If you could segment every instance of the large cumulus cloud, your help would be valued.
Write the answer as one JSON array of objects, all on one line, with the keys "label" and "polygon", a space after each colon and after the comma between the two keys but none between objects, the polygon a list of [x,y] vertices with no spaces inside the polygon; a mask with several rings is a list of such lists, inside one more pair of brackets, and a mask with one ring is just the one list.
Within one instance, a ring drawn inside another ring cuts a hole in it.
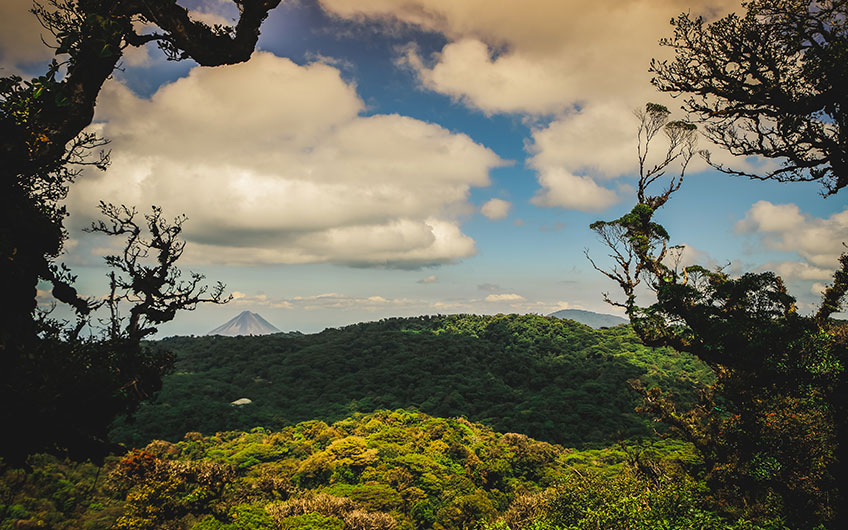
[{"label": "large cumulus cloud", "polygon": [[111,140],[113,164],[106,173],[87,172],[74,187],[69,201],[78,223],[94,215],[97,200],[139,205],[158,204],[170,213],[187,213],[186,236],[191,242],[186,257],[189,262],[222,263],[294,263],[327,262],[363,266],[379,265],[411,267],[451,262],[475,254],[474,241],[461,231],[457,216],[474,208],[466,202],[470,186],[487,186],[489,171],[502,163],[494,153],[464,135],[452,133],[439,126],[398,115],[364,115],[364,107],[353,84],[345,82],[336,68],[319,63],[302,66],[268,53],[257,52],[248,63],[211,69],[194,68],[188,76],[160,88],[150,99],[139,98],[116,81],[104,88],[97,109],[97,130]]}]

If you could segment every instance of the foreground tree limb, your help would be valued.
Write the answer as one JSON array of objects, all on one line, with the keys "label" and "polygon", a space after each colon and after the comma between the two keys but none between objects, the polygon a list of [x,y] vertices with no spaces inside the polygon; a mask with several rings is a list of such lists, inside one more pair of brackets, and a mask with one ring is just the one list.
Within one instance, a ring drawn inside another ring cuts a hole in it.
[{"label": "foreground tree limb", "polygon": [[[0,276],[10,316],[0,324],[0,350],[17,347],[19,341],[31,340],[35,333],[31,318],[36,306],[36,289],[39,279],[54,283],[57,298],[81,309],[85,306],[51,272],[51,262],[61,251],[66,235],[62,224],[66,213],[62,203],[81,163],[91,163],[103,169],[108,163],[108,153],[104,152],[92,163],[85,155],[106,146],[103,140],[83,131],[92,121],[97,97],[104,83],[118,66],[126,48],[156,41],[173,60],[192,59],[205,66],[232,64],[248,60],[257,42],[261,23],[280,0],[237,0],[240,16],[234,27],[211,27],[191,19],[189,12],[174,0],[51,0],[46,3],[35,3],[34,11],[44,26],[57,37],[57,58],[44,76],[28,81],[12,76],[0,80],[0,224]],[[153,33],[140,35],[133,29],[136,22],[155,26]]]},{"label": "foreground tree limb", "polygon": [[[136,220],[137,212],[132,208],[101,203],[100,209],[106,219],[92,224],[88,231],[116,237],[127,237],[125,247],[120,254],[106,256],[106,263],[114,269],[110,275],[110,294],[106,300],[111,316],[109,328],[111,337],[122,336],[131,341],[137,342],[156,332],[156,325],[171,321],[179,310],[192,310],[200,303],[225,303],[232,298],[223,296],[225,286],[219,282],[212,288],[202,284],[205,276],[191,272],[188,279],[183,279],[181,271],[175,266],[184,251],[185,243],[179,237],[185,217],[181,215],[169,223],[163,216],[161,208],[153,206],[152,213],[144,216],[145,222],[141,226]],[[122,333],[118,333],[120,316],[118,307],[123,301],[132,305],[126,327]]]},{"label": "foreground tree limb", "polygon": [[[41,426],[27,436],[5,437],[0,443],[5,458],[21,458],[30,451],[76,449],[78,454],[91,454],[92,444],[105,442],[105,430],[114,415],[128,412],[157,387],[169,365],[167,358],[146,351],[139,342],[155,331],[156,325],[171,320],[179,309],[190,309],[202,301],[222,302],[222,285],[206,290],[197,274],[182,280],[173,265],[183,250],[178,238],[182,220],[166,224],[158,209],[147,220],[152,236],[146,239],[140,235],[143,225],[137,224],[127,210],[106,210],[118,227],[110,235],[130,235],[126,252],[109,262],[120,271],[110,276],[111,296],[107,299],[111,317],[104,340],[85,339],[80,334],[101,302],[81,297],[73,286],[73,274],[55,261],[66,240],[64,199],[81,166],[92,165],[104,170],[110,160],[105,141],[85,131],[93,119],[97,97],[105,82],[119,66],[125,48],[156,42],[171,60],[191,59],[207,67],[248,61],[257,41],[261,23],[281,0],[233,0],[240,14],[234,27],[210,27],[191,18],[191,14],[175,0],[46,0],[34,3],[33,13],[56,38],[55,58],[44,75],[27,81],[15,76],[0,78],[0,290],[3,294],[3,317],[0,321],[0,401],[17,406],[3,406],[0,422],[13,432],[24,432],[34,419]],[[40,314],[37,305],[39,282],[48,284],[56,301],[71,305],[79,320],[71,327]],[[133,303],[126,326],[117,308],[120,301]],[[142,265],[146,253],[157,256],[156,266]],[[137,33],[140,23],[148,33]]]},{"label": "foreground tree limb", "polygon": [[848,82],[848,0],[751,0],[745,4],[745,16],[732,14],[710,24],[683,14],[672,20],[675,35],[660,42],[675,51],[674,60],[652,62],[653,83],[662,91],[685,96],[683,108],[702,123],[702,132],[716,144],[739,156],[756,155],[779,160],[781,167],[761,174],[735,169],[711,161],[713,166],[725,172],[761,180],[822,182],[825,195],[834,195],[848,184],[848,94],[844,88]]}]

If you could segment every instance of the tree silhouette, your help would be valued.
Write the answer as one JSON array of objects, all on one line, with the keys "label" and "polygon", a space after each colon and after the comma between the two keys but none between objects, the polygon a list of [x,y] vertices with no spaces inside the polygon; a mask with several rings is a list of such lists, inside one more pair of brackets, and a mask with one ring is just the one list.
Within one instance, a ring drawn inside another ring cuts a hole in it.
[{"label": "tree silhouette", "polygon": [[[33,12],[56,39],[55,58],[44,75],[27,81],[15,75],[0,79],[0,261],[0,290],[3,294],[3,317],[0,321],[0,400],[18,405],[4,408],[1,419],[11,432],[19,432],[34,419],[43,426],[21,440],[2,440],[10,454],[56,447],[75,439],[75,445],[101,438],[111,414],[132,408],[132,400],[117,400],[122,405],[104,408],[64,437],[58,428],[70,425],[61,417],[80,418],[69,406],[89,406],[107,394],[129,395],[126,385],[141,373],[151,388],[156,386],[168,362],[146,357],[139,343],[158,324],[172,319],[177,309],[190,309],[200,301],[222,301],[219,286],[205,298],[199,275],[180,283],[174,264],[183,249],[177,238],[182,220],[166,224],[158,209],[146,221],[152,237],[142,241],[132,210],[109,206],[103,209],[111,224],[97,224],[93,231],[129,236],[124,256],[110,257],[108,263],[124,274],[112,276],[110,308],[120,301],[134,302],[125,328],[111,324],[104,343],[81,338],[81,332],[98,303],[80,297],[72,284],[74,277],[66,267],[55,262],[67,237],[63,224],[67,212],[62,202],[81,166],[90,165],[103,169],[109,164],[106,142],[85,130],[93,118],[96,99],[104,82],[119,66],[124,49],[155,41],[171,60],[191,59],[206,67],[247,61],[258,39],[260,24],[281,0],[233,0],[240,12],[235,26],[210,26],[194,20],[175,0],[50,0],[34,4]],[[71,305],[79,318],[70,330],[38,312],[36,297],[39,281],[50,283],[54,299]],[[76,382],[74,368],[92,376],[103,388],[93,388],[85,377]],[[156,253],[157,266],[143,266],[138,262],[147,252]],[[134,28],[137,22],[154,29],[149,33],[138,33]],[[143,387],[136,396],[148,394]]]},{"label": "tree silhouette", "polygon": [[844,87],[848,85],[848,3],[844,0],[752,0],[745,3],[745,16],[733,14],[707,25],[702,18],[693,19],[686,13],[672,20],[674,37],[661,40],[661,44],[674,49],[675,57],[669,61],[652,61],[653,84],[662,91],[686,96],[683,108],[702,123],[701,131],[711,140],[736,155],[756,155],[778,159],[782,166],[761,176],[713,163],[714,167],[726,172],[758,179],[784,181],[821,181],[826,195],[832,195],[848,185],[848,96]]}]

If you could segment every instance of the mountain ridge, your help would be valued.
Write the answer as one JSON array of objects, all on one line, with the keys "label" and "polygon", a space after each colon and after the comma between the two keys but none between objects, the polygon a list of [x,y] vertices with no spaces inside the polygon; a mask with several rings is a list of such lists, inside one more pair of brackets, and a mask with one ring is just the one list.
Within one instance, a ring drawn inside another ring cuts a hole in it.
[{"label": "mountain ridge", "polygon": [[572,320],[589,326],[596,329],[607,327],[614,327],[619,325],[628,323],[627,319],[614,315],[576,309],[564,309],[552,313],[546,316],[558,318]]}]

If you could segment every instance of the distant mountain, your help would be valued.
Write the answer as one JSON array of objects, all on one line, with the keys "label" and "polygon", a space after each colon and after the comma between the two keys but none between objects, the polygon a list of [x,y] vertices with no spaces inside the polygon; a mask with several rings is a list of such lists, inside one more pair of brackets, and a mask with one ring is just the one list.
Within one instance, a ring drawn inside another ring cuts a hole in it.
[{"label": "distant mountain", "polygon": [[226,323],[208,332],[207,335],[221,335],[228,336],[251,335],[264,335],[281,332],[281,331],[267,321],[258,314],[248,311],[244,311]]},{"label": "distant mountain", "polygon": [[550,314],[549,316],[563,319],[567,319],[575,321],[591,327],[597,329],[604,327],[614,327],[619,325],[628,323],[628,320],[618,316],[607,314],[602,314],[589,311],[574,309],[564,309]]}]

